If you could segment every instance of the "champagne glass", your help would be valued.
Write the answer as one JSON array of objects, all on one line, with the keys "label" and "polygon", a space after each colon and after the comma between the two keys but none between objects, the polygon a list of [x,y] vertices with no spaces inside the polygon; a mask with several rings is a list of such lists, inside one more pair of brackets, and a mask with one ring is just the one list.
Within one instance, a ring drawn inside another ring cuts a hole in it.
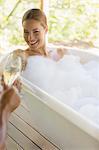
[{"label": "champagne glass", "polygon": [[[7,57],[7,58],[3,72],[4,78],[4,82],[5,80],[6,85],[10,86],[13,85],[14,81],[19,77],[22,71],[22,60],[20,56],[16,56],[16,54],[12,53]],[[21,104],[28,112],[29,110],[24,101],[22,101],[21,102]],[[22,90],[19,95],[21,99],[22,100],[23,96]]]},{"label": "champagne glass", "polygon": [[20,56],[16,56],[14,53],[10,53],[12,54],[8,55],[7,59],[5,63],[5,66],[3,72],[5,83],[9,86],[11,86],[18,77],[18,75],[19,77],[22,69],[22,61]]}]

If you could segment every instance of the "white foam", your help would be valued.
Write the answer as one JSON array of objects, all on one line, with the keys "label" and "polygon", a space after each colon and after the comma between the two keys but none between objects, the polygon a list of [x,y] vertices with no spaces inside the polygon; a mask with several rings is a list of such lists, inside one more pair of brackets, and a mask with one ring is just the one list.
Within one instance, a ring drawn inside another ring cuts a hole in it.
[{"label": "white foam", "polygon": [[38,86],[49,93],[54,96],[59,100],[60,100],[64,103],[69,105],[79,112],[87,117],[97,123],[99,123],[99,113],[99,68],[99,64],[97,61],[93,60],[83,65],[80,62],[80,58],[77,56],[69,55],[65,55],[64,58],[57,62],[47,58],[39,56],[31,56],[28,60],[28,64],[26,69],[23,74],[24,77]]}]

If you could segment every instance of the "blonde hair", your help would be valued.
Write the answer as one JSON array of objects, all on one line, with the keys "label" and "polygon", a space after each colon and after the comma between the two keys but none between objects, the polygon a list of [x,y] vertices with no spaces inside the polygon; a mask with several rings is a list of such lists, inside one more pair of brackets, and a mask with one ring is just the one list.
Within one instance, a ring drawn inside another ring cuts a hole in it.
[{"label": "blonde hair", "polygon": [[47,26],[47,20],[46,16],[43,11],[39,10],[41,9],[34,8],[36,9],[31,9],[25,12],[25,14],[23,15],[22,22],[23,25],[23,22],[27,20],[32,19],[39,21],[44,28]]}]

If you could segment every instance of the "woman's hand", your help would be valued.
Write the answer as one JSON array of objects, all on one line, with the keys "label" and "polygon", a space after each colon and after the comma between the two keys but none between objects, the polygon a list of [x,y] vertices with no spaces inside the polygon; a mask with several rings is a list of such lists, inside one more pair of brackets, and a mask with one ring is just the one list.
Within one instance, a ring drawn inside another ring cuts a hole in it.
[{"label": "woman's hand", "polygon": [[66,53],[66,49],[62,48],[57,48],[58,60],[59,60],[64,57],[64,56]]},{"label": "woman's hand", "polygon": [[6,109],[8,112],[12,112],[18,107],[20,103],[20,99],[19,95],[18,95],[13,87],[9,88],[9,86],[7,89],[3,91],[0,99],[0,105],[2,106],[0,106],[2,110]]},{"label": "woman's hand", "polygon": [[[22,88],[22,84],[20,78],[17,78],[14,82],[12,86],[13,87],[15,87],[20,94]],[[6,83],[5,85],[4,76],[2,74],[1,79],[1,83],[2,89],[1,94],[3,90],[4,91],[8,89],[9,87]]]},{"label": "woman's hand", "polygon": [[2,107],[2,111],[7,105],[9,111],[12,112],[13,111],[19,106],[20,102],[20,98],[15,89],[13,86],[14,86],[18,89],[19,93],[21,89],[21,85],[22,85],[20,81],[18,80],[15,81],[12,87],[7,87],[9,86],[5,84],[4,80],[4,76],[2,74],[1,83],[1,84],[3,88],[1,93],[0,102],[0,107]]}]

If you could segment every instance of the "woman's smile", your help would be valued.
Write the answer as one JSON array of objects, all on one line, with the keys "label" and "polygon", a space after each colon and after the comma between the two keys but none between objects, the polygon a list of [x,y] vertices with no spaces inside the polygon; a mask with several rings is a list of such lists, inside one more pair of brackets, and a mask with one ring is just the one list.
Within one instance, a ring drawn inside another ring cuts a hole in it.
[{"label": "woman's smile", "polygon": [[39,44],[39,40],[34,40],[36,41],[32,41],[28,42],[28,45],[31,47],[29,48],[34,48],[38,46]]}]

